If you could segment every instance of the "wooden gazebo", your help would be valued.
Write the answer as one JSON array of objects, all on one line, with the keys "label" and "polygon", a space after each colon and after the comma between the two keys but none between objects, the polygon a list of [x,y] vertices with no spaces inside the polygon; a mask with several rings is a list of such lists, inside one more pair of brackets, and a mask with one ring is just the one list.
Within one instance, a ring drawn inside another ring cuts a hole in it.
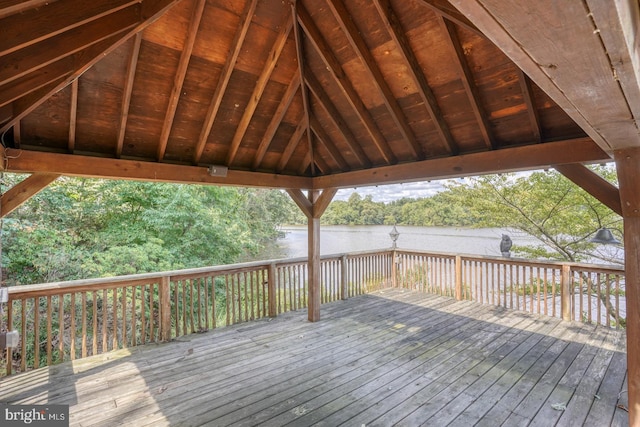
[{"label": "wooden gazebo", "polygon": [[[425,0],[259,0],[94,0],[0,1],[0,126],[4,171],[33,174],[1,196],[2,217],[61,175],[279,188],[286,189],[309,219],[310,321],[319,319],[319,219],[338,188],[413,181],[554,167],[624,217],[625,231],[629,404],[631,425],[640,425],[640,193],[638,189],[640,166],[640,66],[639,3],[634,0],[601,1]],[[584,164],[616,161],[620,186],[619,190],[585,168]]]}]

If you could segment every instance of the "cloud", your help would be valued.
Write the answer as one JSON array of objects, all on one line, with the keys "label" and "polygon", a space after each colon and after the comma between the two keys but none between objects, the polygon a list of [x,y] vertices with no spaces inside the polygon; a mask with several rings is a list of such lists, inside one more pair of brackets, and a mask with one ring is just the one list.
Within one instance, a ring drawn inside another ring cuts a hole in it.
[{"label": "cloud", "polygon": [[364,197],[371,195],[374,201],[387,203],[396,200],[404,198],[423,198],[432,196],[439,192],[444,190],[444,184],[455,180],[440,180],[436,181],[430,181],[383,185],[367,187],[362,187],[351,189],[343,189],[339,190],[333,200],[346,200],[355,192]]}]

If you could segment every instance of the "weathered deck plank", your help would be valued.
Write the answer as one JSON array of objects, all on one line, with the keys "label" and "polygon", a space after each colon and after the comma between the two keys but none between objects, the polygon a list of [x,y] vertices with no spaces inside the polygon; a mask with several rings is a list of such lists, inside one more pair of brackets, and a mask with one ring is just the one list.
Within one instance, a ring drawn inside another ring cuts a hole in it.
[{"label": "weathered deck plank", "polygon": [[[626,367],[625,338],[622,332],[409,291],[389,290],[323,306],[323,321],[308,324],[304,312],[288,313],[272,320],[268,319],[181,338],[178,342],[132,348],[24,373],[0,381],[0,402],[70,404],[71,425],[91,426],[134,425],[296,426],[319,425],[474,425],[573,425],[625,425],[627,412],[617,407],[619,393],[625,389]],[[551,405],[560,402],[568,405],[565,411],[554,410]]]}]

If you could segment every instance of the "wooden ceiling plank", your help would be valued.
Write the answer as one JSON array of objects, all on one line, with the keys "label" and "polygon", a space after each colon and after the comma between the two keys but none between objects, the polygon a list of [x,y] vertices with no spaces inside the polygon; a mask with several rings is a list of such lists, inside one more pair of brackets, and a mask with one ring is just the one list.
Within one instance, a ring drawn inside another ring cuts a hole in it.
[{"label": "wooden ceiling plank", "polygon": [[252,165],[252,169],[255,170],[260,166],[277,130],[279,127],[301,84],[299,73],[297,71],[292,78],[286,91],[267,128],[264,133],[255,155]]},{"label": "wooden ceiling plank", "polygon": [[[628,25],[628,17],[622,17],[624,11],[618,9],[617,4],[636,4],[630,0],[615,1],[612,8],[606,1],[602,6],[608,13],[600,14],[589,11],[595,2],[556,2],[552,8],[545,2],[521,2],[517,0],[450,0],[452,4],[466,16],[552,99],[597,143],[606,151],[640,146],[639,118],[634,116],[630,101],[639,97],[634,93],[639,92],[638,72],[622,75],[617,74],[618,64],[626,63],[637,64],[637,25]],[[628,32],[635,43],[624,43],[620,50],[612,51],[606,40],[619,38]]]},{"label": "wooden ceiling plank", "polygon": [[437,14],[481,36],[485,37],[483,33],[465,16],[453,6],[449,2],[448,0],[422,0],[422,3]]},{"label": "wooden ceiling plank", "polygon": [[290,16],[286,16],[286,21],[280,25],[280,30],[269,54],[263,69],[257,81],[248,103],[245,108],[233,138],[230,144],[226,160],[226,166],[232,166],[243,138],[248,128],[254,113],[261,99],[263,93],[269,81],[271,75],[279,59],[293,26],[293,21]]},{"label": "wooden ceiling plank", "polygon": [[554,167],[557,171],[573,182],[602,203],[621,216],[623,215],[620,194],[618,188],[603,178],[599,175],[583,165],[578,163],[557,165]]},{"label": "wooden ceiling plank", "polygon": [[347,100],[359,117],[383,159],[389,164],[394,164],[398,162],[396,157],[377,124],[360,98],[350,81],[345,74],[338,60],[333,53],[330,47],[305,8],[300,4],[298,7],[298,15],[299,21],[308,38],[318,53],[332,75],[339,85]]},{"label": "wooden ceiling plank", "polygon": [[319,141],[325,148],[329,153],[334,160],[339,166],[342,171],[347,171],[351,170],[351,168],[335,145],[328,134],[324,129],[316,117],[313,114],[310,118],[310,127],[316,136]]},{"label": "wooden ceiling plank", "polygon": [[209,174],[207,167],[182,165],[144,161],[108,158],[78,155],[43,152],[28,150],[20,150],[19,155],[11,156],[7,159],[7,171],[18,173],[50,173],[71,176],[111,179],[120,179],[155,182],[166,182],[275,188],[298,188],[307,189],[312,187],[312,182],[310,178],[266,173],[230,170],[226,177],[214,177]]},{"label": "wooden ceiling plank", "polygon": [[5,192],[0,198],[0,218],[3,218],[15,210],[58,178],[61,176],[57,174],[39,173],[34,173]]},{"label": "wooden ceiling plank", "polygon": [[[57,79],[35,91],[31,94],[23,94],[20,99],[14,100],[14,115],[12,119],[4,124],[0,129],[1,134],[39,106],[52,95],[67,85],[104,57],[116,49],[130,37],[137,32],[141,31],[156,20],[165,12],[180,0],[145,0],[142,5],[140,21],[137,26],[128,31],[125,31],[104,41],[91,46],[75,55],[82,54],[77,61],[75,70],[67,77]],[[107,40],[112,41],[111,45],[104,48],[100,49]]]},{"label": "wooden ceiling plank", "polygon": [[295,150],[296,149],[305,133],[308,132],[307,118],[306,115],[300,121],[297,126],[296,129],[289,140],[281,156],[276,169],[276,173],[281,173],[285,168],[289,162]]},{"label": "wooden ceiling plank", "polygon": [[304,113],[306,117],[305,122],[307,126],[306,132],[308,149],[309,162],[311,169],[311,174],[312,176],[316,175],[314,158],[315,154],[312,135],[309,127],[310,125],[310,117],[312,113],[310,107],[309,95],[307,86],[304,83],[306,74],[304,49],[298,16],[298,0],[291,1],[291,9],[293,25],[294,37],[296,48],[296,56],[299,74],[302,85],[301,91],[303,104]]},{"label": "wooden ceiling plank", "polygon": [[45,3],[44,7],[38,7],[22,11],[19,15],[8,16],[0,20],[0,56],[16,51],[30,45],[52,37],[128,7],[141,2],[134,0],[98,0],[94,1],[74,0],[59,0]]},{"label": "wooden ceiling plank", "polygon": [[229,53],[220,74],[220,76],[206,114],[202,129],[201,130],[194,153],[193,164],[199,163],[221,104],[236,63],[249,28],[257,5],[257,0],[250,0],[246,4],[240,19],[240,24],[234,36]]},{"label": "wooden ceiling plank", "polygon": [[78,79],[75,79],[71,85],[70,113],[70,118],[68,148],[69,153],[73,153],[75,148],[76,136],[77,115],[78,99]]},{"label": "wooden ceiling plank", "polygon": [[122,31],[135,27],[139,21],[140,5],[136,4],[58,35],[52,38],[37,43],[3,56],[0,65],[0,85],[4,84],[25,76],[34,71],[51,64],[65,57],[81,51],[92,44],[97,43]]},{"label": "wooden ceiling plank", "polygon": [[494,150],[435,159],[400,164],[318,177],[314,179],[314,188],[343,188],[439,179],[444,179],[487,174],[548,168],[558,164],[571,163],[597,163],[611,161],[611,157],[589,138],[582,138]]},{"label": "wooden ceiling plank", "polygon": [[403,29],[400,21],[394,11],[389,0],[376,0],[374,3],[389,33],[398,47],[407,66],[407,70],[414,81],[418,90],[419,94],[440,137],[449,153],[455,155],[459,153],[459,149],[444,118],[436,98],[412,49],[409,41]]},{"label": "wooden ceiling plank", "polygon": [[542,134],[538,111],[534,102],[533,97],[532,82],[524,72],[518,68],[518,78],[525,103],[527,107],[527,111],[535,142],[542,142]]},{"label": "wooden ceiling plank", "polygon": [[137,66],[142,38],[142,33],[140,32],[133,37],[132,47],[127,66],[123,91],[123,96],[118,131],[115,154],[116,158],[120,158],[122,154],[128,119],[129,110]]},{"label": "wooden ceiling plank", "polygon": [[454,24],[443,17],[439,15],[440,24],[446,34],[445,38],[456,59],[455,63],[457,67],[459,76],[464,87],[482,136],[485,146],[489,149],[495,149],[497,146],[492,134],[486,112],[482,105],[479,90],[474,82],[474,78],[471,70],[465,57],[463,49]]},{"label": "wooden ceiling plank", "polygon": [[180,98],[189,63],[194,46],[197,34],[204,11],[206,0],[198,0],[194,6],[190,20],[186,39],[182,50],[174,80],[172,90],[169,96],[169,101],[162,127],[157,152],[157,160],[162,161],[164,157],[166,150],[177,108]]},{"label": "wooden ceiling plank", "polygon": [[363,167],[371,167],[372,163],[362,148],[336,108],[313,73],[306,73],[306,83],[317,99],[320,104],[343,137],[351,150]]},{"label": "wooden ceiling plank", "polygon": [[369,73],[399,131],[412,152],[415,159],[424,159],[424,153],[413,132],[405,115],[384,78],[383,74],[373,56],[359,30],[351,17],[342,0],[328,0],[328,4],[355,52],[358,57],[362,62]]}]

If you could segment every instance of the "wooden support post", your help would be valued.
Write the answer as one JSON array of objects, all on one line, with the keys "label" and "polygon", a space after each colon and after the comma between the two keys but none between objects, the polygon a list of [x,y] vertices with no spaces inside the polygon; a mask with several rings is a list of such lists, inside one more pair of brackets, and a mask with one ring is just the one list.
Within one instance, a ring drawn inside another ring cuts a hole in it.
[{"label": "wooden support post", "polygon": [[462,286],[462,263],[461,256],[457,255],[455,258],[455,296],[457,300],[462,300],[463,291]]},{"label": "wooden support post", "polygon": [[347,256],[343,255],[341,262],[341,297],[343,300],[347,300],[349,296],[348,281],[348,269]]},{"label": "wooden support post", "polygon": [[563,264],[561,274],[561,307],[562,319],[566,321],[571,321],[571,269],[569,264]]},{"label": "wooden support post", "polygon": [[170,278],[169,276],[163,276],[161,280],[159,288],[159,299],[160,305],[159,310],[161,341],[169,341],[171,338],[171,311]]},{"label": "wooden support post", "polygon": [[614,151],[614,157],[616,162],[624,224],[625,278],[625,293],[627,312],[626,318],[628,394],[629,426],[640,426],[640,193],[637,188],[640,183],[640,147],[635,147]]},{"label": "wooden support post", "polygon": [[276,287],[276,267],[274,263],[269,265],[268,274],[268,311],[270,317],[277,317],[277,310]]}]

